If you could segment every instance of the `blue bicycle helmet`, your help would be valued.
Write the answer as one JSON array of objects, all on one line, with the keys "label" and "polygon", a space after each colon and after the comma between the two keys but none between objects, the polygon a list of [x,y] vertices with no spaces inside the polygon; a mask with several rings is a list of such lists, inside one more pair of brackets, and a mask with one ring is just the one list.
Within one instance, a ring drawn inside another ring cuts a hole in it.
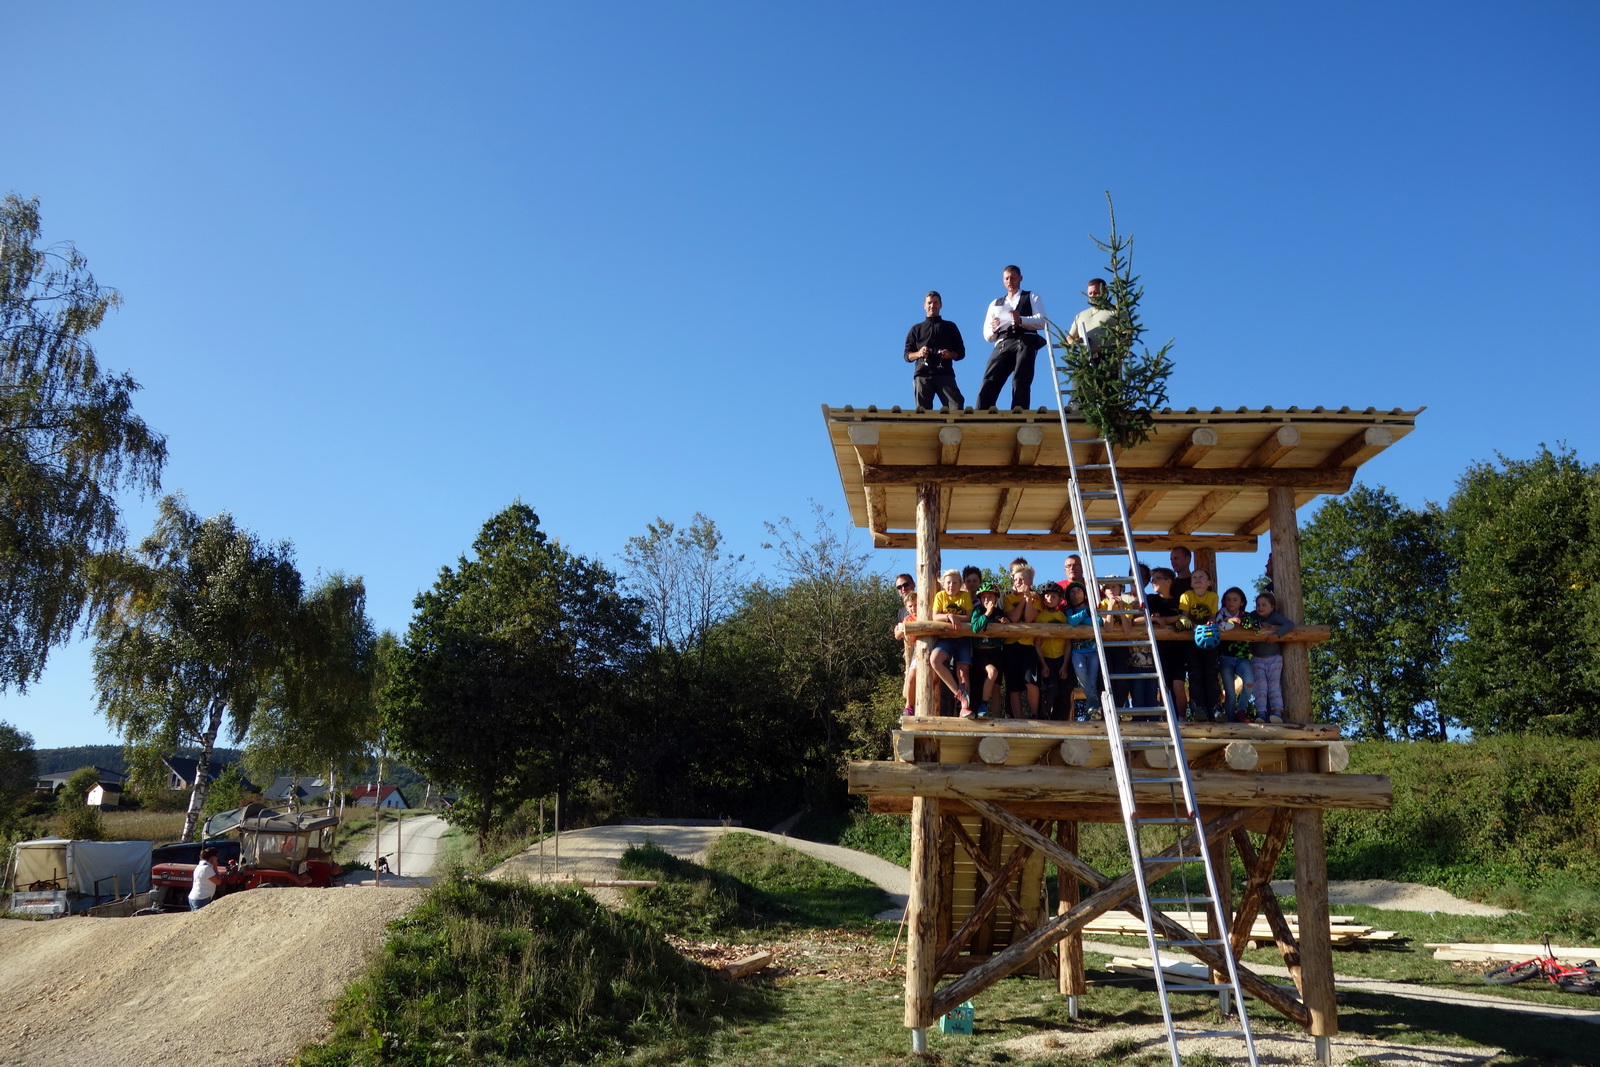
[{"label": "blue bicycle helmet", "polygon": [[1218,631],[1215,624],[1205,623],[1196,626],[1193,632],[1193,638],[1196,645],[1203,649],[1215,648],[1219,643]]}]

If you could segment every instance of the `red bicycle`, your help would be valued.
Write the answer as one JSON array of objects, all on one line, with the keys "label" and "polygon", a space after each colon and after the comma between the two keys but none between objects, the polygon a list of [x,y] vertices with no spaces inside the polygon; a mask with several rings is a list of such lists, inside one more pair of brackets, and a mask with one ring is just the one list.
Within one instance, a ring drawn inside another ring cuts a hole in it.
[{"label": "red bicycle", "polygon": [[1600,966],[1593,959],[1574,966],[1563,964],[1554,956],[1549,937],[1543,938],[1546,955],[1488,971],[1483,977],[1486,983],[1500,985],[1516,984],[1541,975],[1552,984],[1567,992],[1576,993],[1600,993]]}]

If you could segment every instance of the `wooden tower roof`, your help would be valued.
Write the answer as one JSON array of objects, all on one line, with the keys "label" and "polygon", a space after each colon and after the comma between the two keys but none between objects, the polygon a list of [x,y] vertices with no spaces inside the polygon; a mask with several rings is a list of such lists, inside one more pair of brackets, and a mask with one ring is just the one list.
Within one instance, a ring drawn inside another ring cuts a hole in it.
[{"label": "wooden tower roof", "polygon": [[[977,549],[1069,548],[1073,545],[1066,487],[1066,460],[1057,413],[1045,408],[1022,411],[944,412],[822,407],[853,522],[870,530],[876,548],[915,548],[916,485],[934,482],[942,487],[942,547]],[[1267,490],[1273,486],[1294,487],[1297,508],[1321,495],[1347,492],[1359,466],[1411,431],[1420,410],[1262,408],[1161,410],[1149,441],[1116,453],[1139,548],[1153,551],[1180,545],[1224,551],[1252,551],[1268,525]],[[1072,422],[1073,438],[1097,436],[1085,422]],[[1097,501],[1090,517],[1115,513],[1113,501]]]}]

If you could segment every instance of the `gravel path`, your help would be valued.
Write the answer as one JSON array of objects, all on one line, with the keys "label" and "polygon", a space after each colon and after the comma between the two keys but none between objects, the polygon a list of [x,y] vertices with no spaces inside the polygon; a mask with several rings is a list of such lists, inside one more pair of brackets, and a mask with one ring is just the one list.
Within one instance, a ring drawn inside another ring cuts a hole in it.
[{"label": "gravel path", "polygon": [[[739,831],[778,842],[857,874],[882,887],[896,905],[876,917],[897,922],[904,914],[909,895],[909,871],[876,856],[835,845],[824,844],[773,833],[736,827],[665,824],[610,825],[563,832],[558,841],[546,840],[542,856],[537,846],[509,859],[489,872],[490,878],[521,877],[536,880],[554,875],[568,875],[583,878],[616,878],[619,857],[629,846],[649,840],[674,856],[691,859],[701,857],[721,834]],[[559,867],[555,855],[559,844]]]},{"label": "gravel path", "polygon": [[[359,858],[370,866],[375,866],[375,858],[380,855],[387,857],[390,868],[395,877],[411,884],[426,884],[435,864],[443,837],[449,832],[450,826],[438,815],[426,815],[385,822],[380,840],[375,840],[363,848]],[[365,884],[373,881],[370,872],[360,872],[360,878],[347,879],[347,884]]]},{"label": "gravel path", "polygon": [[0,1067],[115,1067],[215,1059],[235,1067],[271,1067],[286,1061],[329,1029],[329,1005],[361,971],[386,938],[386,923],[408,911],[419,898],[415,889],[283,889],[243,892],[223,897],[199,912],[128,918],[65,918],[47,922],[0,920]]},{"label": "gravel path", "polygon": [[[1357,904],[1384,909],[1494,917],[1510,914],[1509,910],[1458,898],[1443,890],[1419,884],[1372,879],[1371,880],[1329,881],[1329,903],[1335,905]],[[1273,891],[1281,896],[1292,896],[1295,892],[1293,880],[1281,880],[1270,883]]]}]

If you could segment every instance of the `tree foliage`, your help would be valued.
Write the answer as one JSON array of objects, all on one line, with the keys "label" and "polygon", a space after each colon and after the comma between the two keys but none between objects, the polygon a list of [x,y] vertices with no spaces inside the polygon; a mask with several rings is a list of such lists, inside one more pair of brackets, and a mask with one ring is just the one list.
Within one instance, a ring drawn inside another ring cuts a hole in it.
[{"label": "tree foliage", "polygon": [[643,653],[646,640],[637,602],[616,592],[614,577],[600,564],[569,552],[545,534],[534,511],[519,501],[487,521],[473,544],[473,555],[443,569],[431,589],[419,595],[405,642],[396,652],[384,698],[386,732],[398,755],[433,781],[462,792],[456,815],[472,822],[482,844],[494,823],[528,799],[556,792],[602,768],[607,717],[626,665]]},{"label": "tree foliage", "polygon": [[204,805],[212,753],[225,720],[235,743],[245,738],[259,704],[276,691],[283,694],[282,674],[301,613],[301,579],[288,542],[264,543],[224,513],[202,520],[177,496],[162,500],[155,529],[135,553],[122,552],[107,558],[102,566],[104,606],[96,622],[95,673],[101,711],[132,749],[159,756],[188,743],[199,749],[196,785],[190,800],[183,836],[192,836]]},{"label": "tree foliage", "polygon": [[1153,411],[1167,403],[1166,383],[1172,369],[1171,339],[1153,354],[1147,347],[1138,351],[1145,330],[1138,310],[1145,291],[1138,276],[1132,273],[1132,236],[1118,233],[1110,193],[1106,193],[1111,230],[1105,241],[1090,235],[1097,248],[1108,255],[1108,290],[1093,306],[1112,309],[1114,315],[1104,329],[1108,339],[1091,350],[1085,338],[1070,344],[1062,330],[1053,326],[1061,352],[1058,372],[1071,378],[1073,398],[1086,420],[1114,444],[1131,445],[1145,441],[1154,425]]},{"label": "tree foliage", "polygon": [[0,720],[0,838],[5,837],[19,819],[26,804],[32,797],[38,772],[32,736],[7,722]]},{"label": "tree foliage", "polygon": [[98,286],[83,256],[69,243],[41,249],[38,202],[9,195],[0,204],[0,491],[7,504],[0,512],[0,689],[23,688],[40,676],[49,650],[67,640],[91,602],[90,573],[93,557],[122,543],[115,493],[124,487],[156,491],[166,452],[165,441],[132,412],[132,395],[139,387],[131,376],[104,373],[88,338],[120,300],[116,291]]},{"label": "tree foliage", "polygon": [[641,599],[645,619],[655,644],[681,649],[702,647],[715,624],[733,611],[743,579],[744,557],[728,553],[724,537],[711,519],[697,511],[687,525],[680,528],[660,517],[648,525],[644,534],[629,538],[623,553],[629,588]]},{"label": "tree foliage", "polygon": [[323,579],[302,599],[291,622],[292,635],[272,680],[272,689],[252,719],[244,763],[261,781],[279,772],[326,772],[337,777],[355,774],[366,765],[379,740],[379,716],[375,689],[381,649],[365,609],[366,594],[362,579],[335,573]]},{"label": "tree foliage", "polygon": [[1410,509],[1384,488],[1359,485],[1347,496],[1328,500],[1301,533],[1302,570],[1308,618],[1331,625],[1333,637],[1311,651],[1311,679],[1315,705],[1327,717],[1368,738],[1445,738],[1447,722],[1437,702],[1442,664],[1450,636],[1449,569],[1442,514],[1437,508]]},{"label": "tree foliage", "polygon": [[1600,735],[1600,517],[1600,470],[1580,462],[1571,450],[1542,448],[1533,459],[1474,464],[1459,480],[1446,514],[1454,571],[1451,586],[1462,628],[1462,639],[1452,652],[1444,693],[1449,712],[1479,734],[1530,731],[1573,737]]}]

